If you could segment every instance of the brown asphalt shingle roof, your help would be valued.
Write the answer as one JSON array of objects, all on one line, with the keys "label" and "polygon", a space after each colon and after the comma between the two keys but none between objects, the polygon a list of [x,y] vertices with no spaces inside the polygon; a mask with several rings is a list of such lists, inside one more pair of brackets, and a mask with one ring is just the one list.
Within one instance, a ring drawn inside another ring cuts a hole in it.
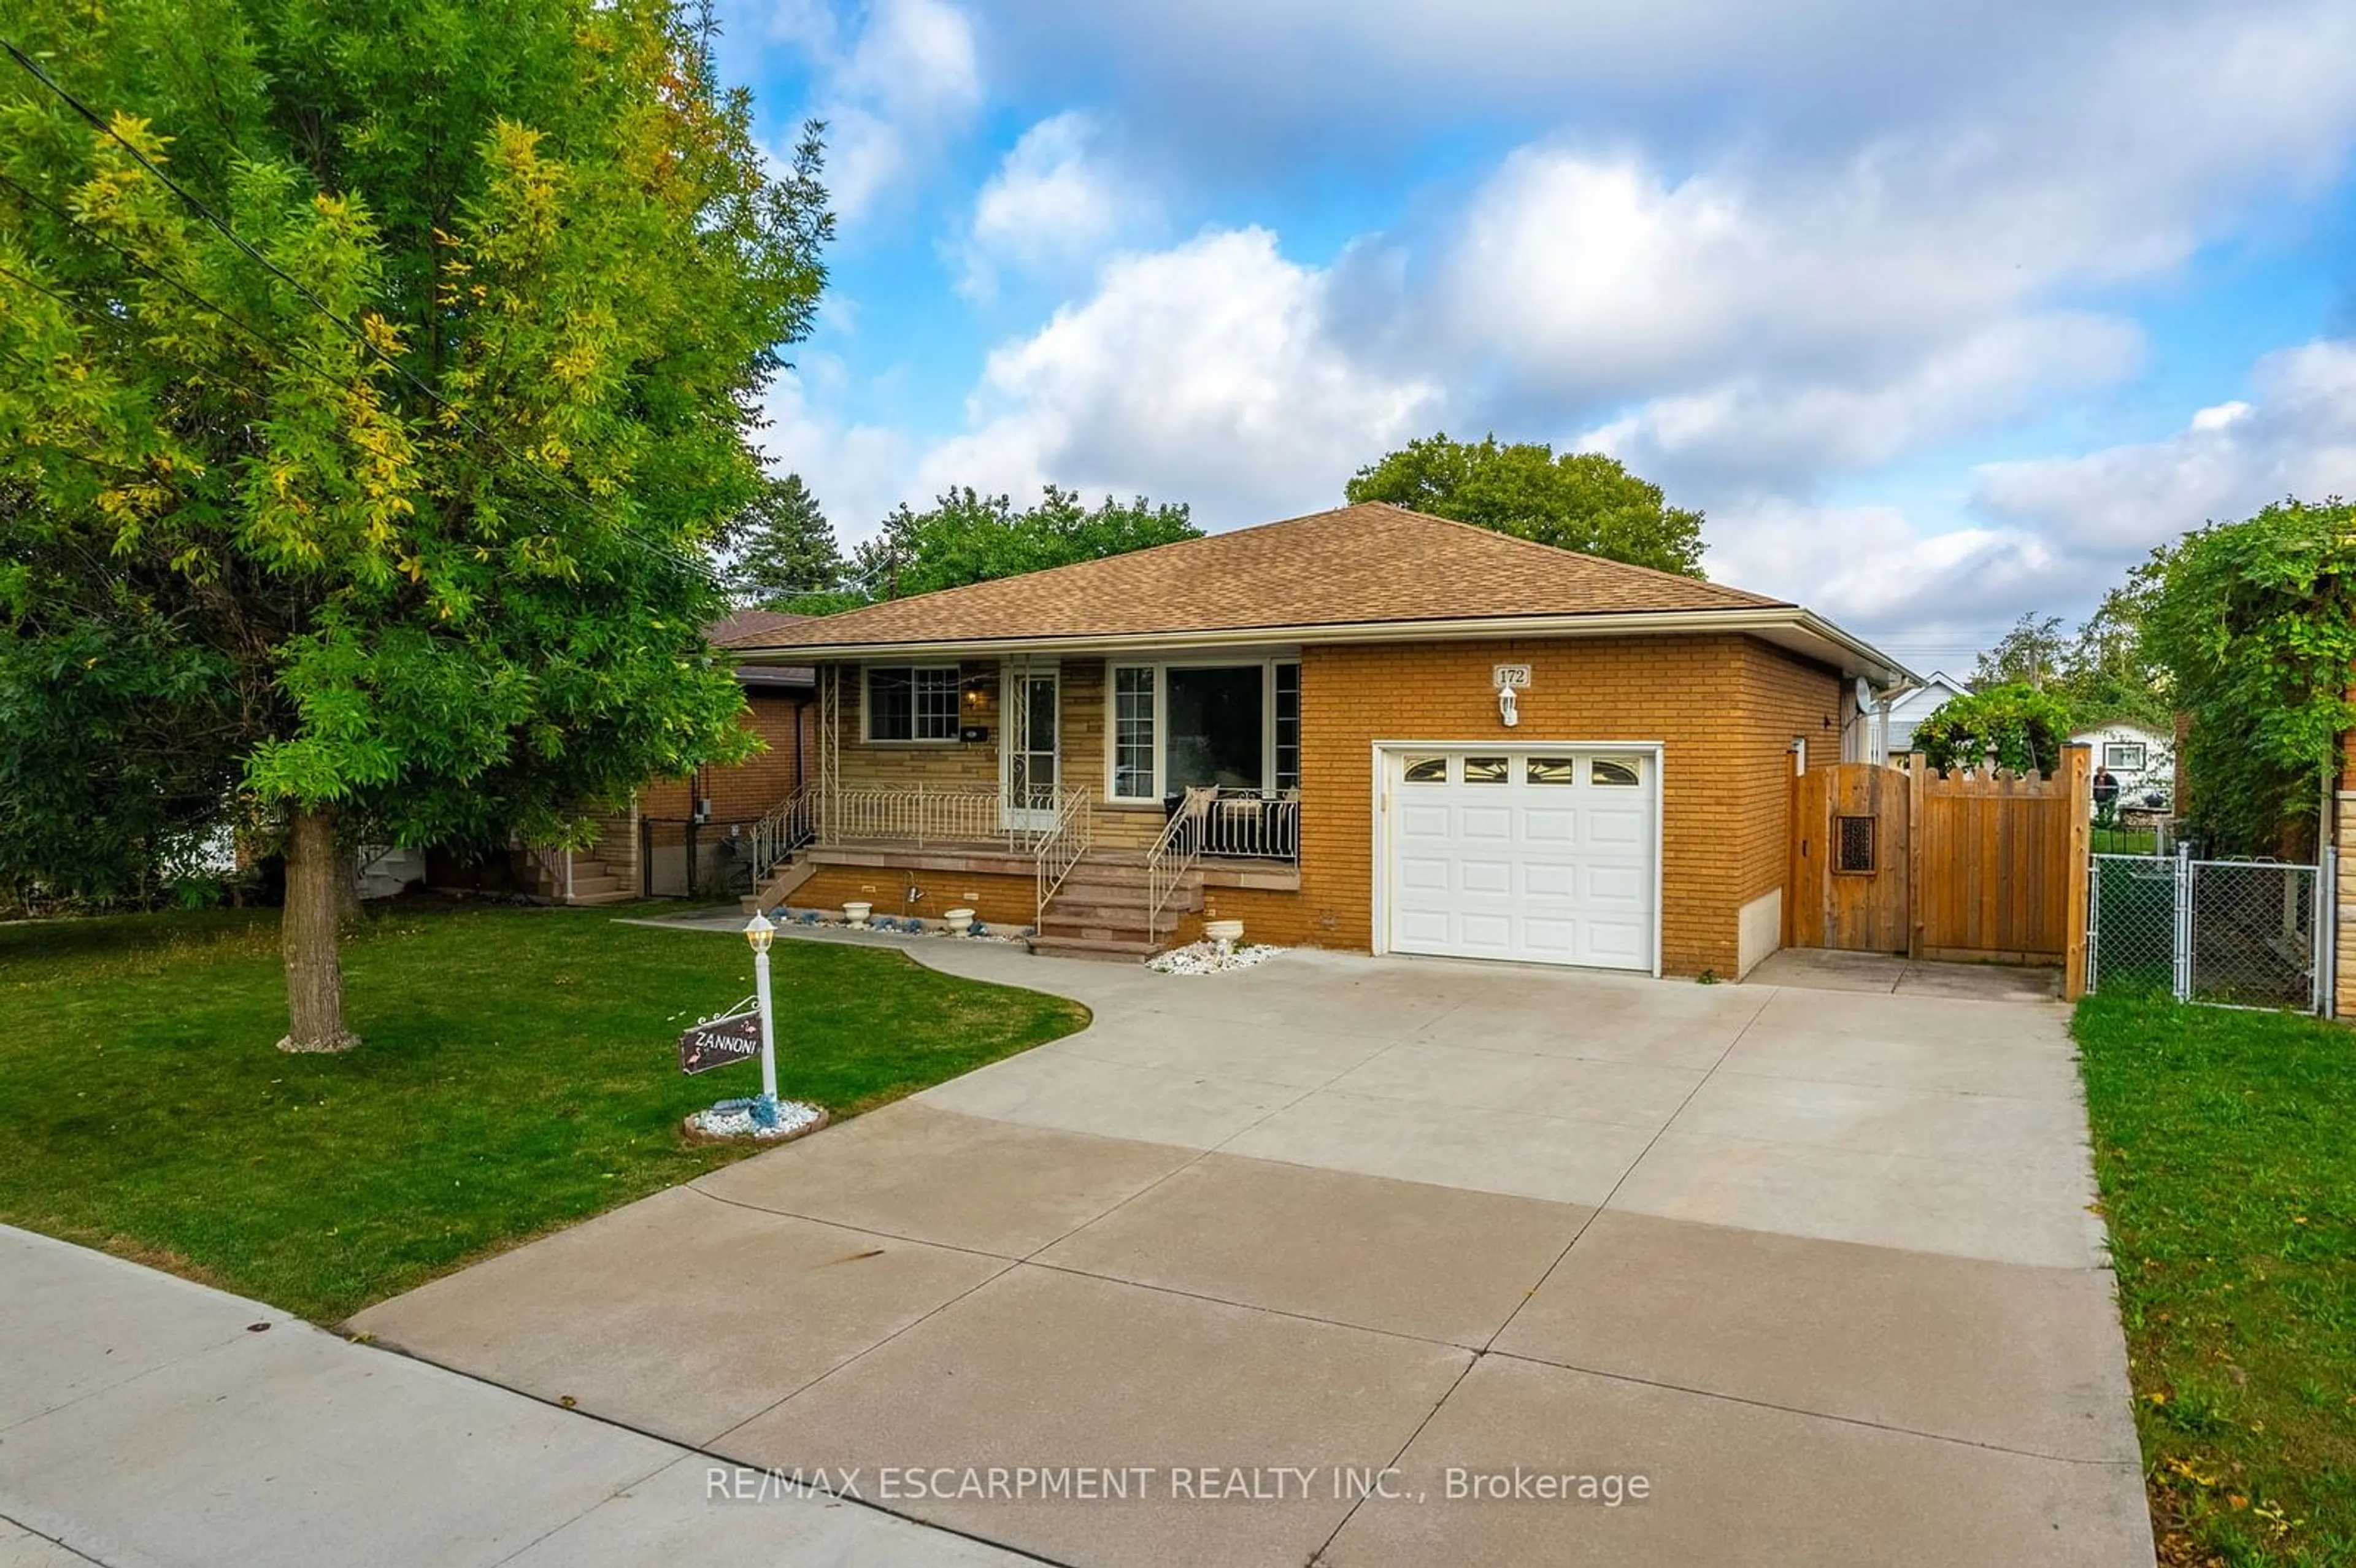
[{"label": "brown asphalt shingle roof", "polygon": [[766,638],[734,644],[817,650],[825,646],[1254,630],[1465,618],[1786,607],[1787,603],[1693,579],[1542,545],[1386,504],[1365,503],[1119,556],[876,604],[801,623]]},{"label": "brown asphalt shingle roof", "polygon": [[[790,635],[790,629],[812,618],[754,608],[736,611],[703,628],[707,641],[718,649],[773,644]],[[752,688],[815,688],[816,670],[808,667],[781,667],[771,665],[738,666],[734,672],[740,684]]]}]

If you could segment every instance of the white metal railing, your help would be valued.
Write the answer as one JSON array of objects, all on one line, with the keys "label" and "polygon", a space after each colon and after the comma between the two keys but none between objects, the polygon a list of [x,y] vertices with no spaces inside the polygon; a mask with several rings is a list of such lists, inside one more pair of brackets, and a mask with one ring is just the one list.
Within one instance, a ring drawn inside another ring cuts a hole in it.
[{"label": "white metal railing", "polygon": [[763,883],[793,852],[809,843],[815,836],[819,794],[807,785],[788,796],[755,823],[750,833],[751,869],[755,891],[758,892]]},{"label": "white metal railing", "polygon": [[1212,859],[1258,859],[1297,862],[1299,852],[1300,800],[1296,792],[1271,794],[1252,790],[1221,788],[1210,798],[1203,828],[1203,856]]},{"label": "white metal railing", "polygon": [[830,846],[866,841],[884,841],[918,845],[949,843],[1001,845],[1010,853],[1034,853],[1041,840],[1056,831],[1068,802],[1086,798],[1085,792],[1063,789],[1031,791],[1019,805],[999,788],[949,788],[920,785],[841,785],[819,798],[815,817],[818,842]]},{"label": "white metal railing", "polygon": [[1149,908],[1148,929],[1157,931],[1162,913],[1181,883],[1201,857],[1215,789],[1188,789],[1147,859]]},{"label": "white metal railing", "polygon": [[1146,861],[1151,923],[1156,922],[1186,877],[1205,858],[1223,859],[1267,859],[1298,863],[1300,801],[1297,792],[1265,793],[1254,790],[1205,787],[1188,789]]},{"label": "white metal railing", "polygon": [[1043,918],[1048,903],[1090,846],[1092,836],[1092,800],[1086,792],[1066,792],[1056,809],[1054,826],[1040,837],[1035,852],[1036,915]]},{"label": "white metal railing", "polygon": [[573,899],[573,851],[568,848],[558,846],[533,847],[530,851],[541,892],[569,904]]}]

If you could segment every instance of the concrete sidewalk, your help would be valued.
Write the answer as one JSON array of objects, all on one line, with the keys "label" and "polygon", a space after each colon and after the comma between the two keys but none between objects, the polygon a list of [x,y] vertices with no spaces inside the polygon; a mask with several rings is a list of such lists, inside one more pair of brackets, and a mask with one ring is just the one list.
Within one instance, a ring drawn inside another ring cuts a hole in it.
[{"label": "concrete sidewalk", "polygon": [[813,1497],[728,1503],[708,1498],[714,1462],[698,1453],[415,1360],[348,1342],[270,1307],[38,1235],[0,1226],[0,1565],[9,1568],[614,1568],[954,1565],[986,1568],[1020,1562],[1009,1554],[853,1503]]}]

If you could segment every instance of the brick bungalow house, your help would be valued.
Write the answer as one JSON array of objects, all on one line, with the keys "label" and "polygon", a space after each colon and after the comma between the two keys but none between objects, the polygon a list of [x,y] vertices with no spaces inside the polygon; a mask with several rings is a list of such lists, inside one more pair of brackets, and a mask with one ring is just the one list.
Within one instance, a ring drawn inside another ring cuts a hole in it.
[{"label": "brick bungalow house", "polygon": [[734,641],[744,662],[815,671],[809,781],[766,819],[754,864],[764,904],[828,908],[860,900],[892,916],[972,906],[987,923],[1037,927],[1041,948],[1125,954],[1193,937],[1205,918],[1241,918],[1251,938],[1297,944],[1737,976],[1784,941],[1793,773],[1864,744],[1858,701],[1913,677],[1897,662],[1801,606],[1734,589],[1539,545],[1384,504],[1368,504],[796,623]]}]

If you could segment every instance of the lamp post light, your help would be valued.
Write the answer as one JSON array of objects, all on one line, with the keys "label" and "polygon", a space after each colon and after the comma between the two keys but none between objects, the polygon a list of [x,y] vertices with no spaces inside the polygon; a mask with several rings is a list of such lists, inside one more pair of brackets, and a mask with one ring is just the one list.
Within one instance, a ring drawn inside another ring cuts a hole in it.
[{"label": "lamp post light", "polygon": [[769,959],[775,927],[757,909],[744,932],[755,955],[756,998],[761,1048],[762,1092],[753,1109],[754,1121],[763,1127],[776,1126],[778,1115]]}]

